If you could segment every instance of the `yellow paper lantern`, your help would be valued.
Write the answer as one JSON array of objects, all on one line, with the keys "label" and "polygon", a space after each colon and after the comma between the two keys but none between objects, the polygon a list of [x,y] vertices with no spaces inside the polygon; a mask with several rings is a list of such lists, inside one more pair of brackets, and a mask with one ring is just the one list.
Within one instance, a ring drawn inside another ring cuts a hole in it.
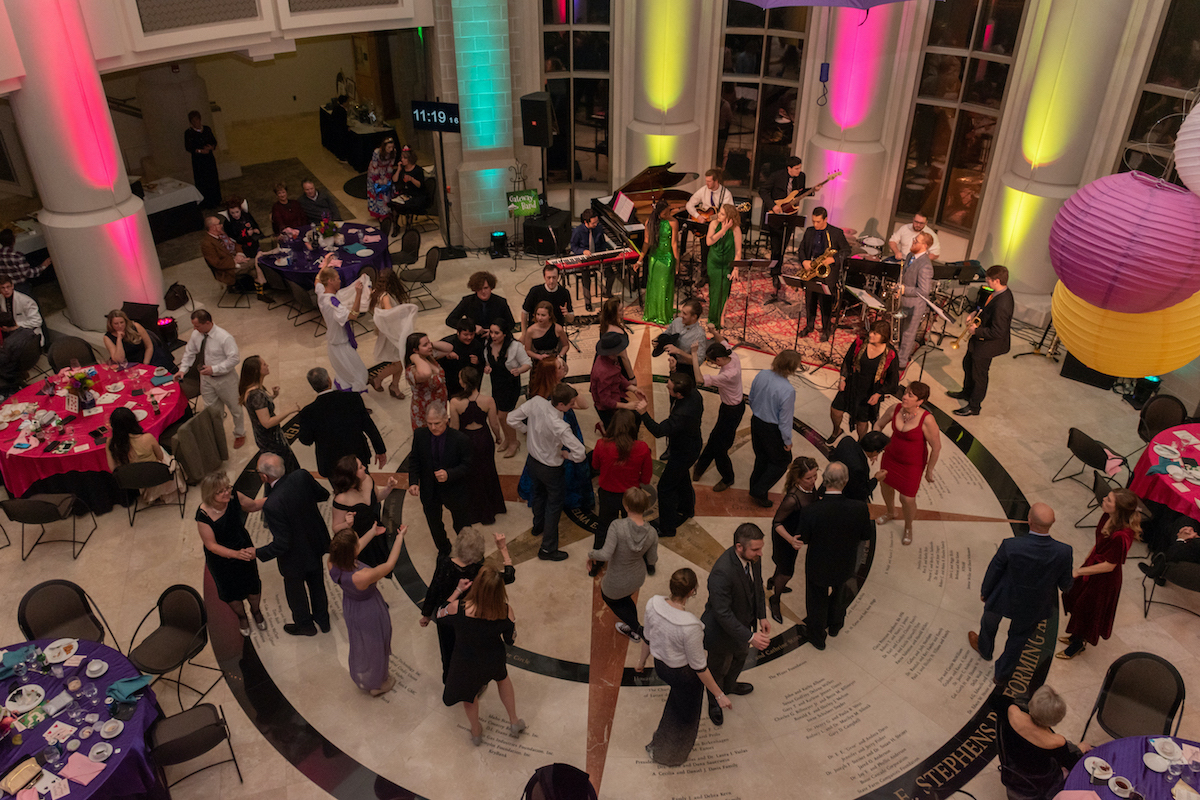
[{"label": "yellow paper lantern", "polygon": [[1056,284],[1052,300],[1052,311],[1055,328],[1070,353],[1087,366],[1102,373],[1118,377],[1134,377],[1167,373],[1183,366],[1200,356],[1200,293],[1160,311],[1133,314],[1109,311],[1086,302],[1073,293],[1061,281]]}]

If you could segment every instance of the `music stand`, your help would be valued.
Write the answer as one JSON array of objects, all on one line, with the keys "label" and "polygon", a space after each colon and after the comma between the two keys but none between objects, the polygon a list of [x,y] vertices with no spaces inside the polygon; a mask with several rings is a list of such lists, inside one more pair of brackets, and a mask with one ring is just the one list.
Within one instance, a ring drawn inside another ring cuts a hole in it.
[{"label": "music stand", "polygon": [[[790,246],[794,253],[794,234],[796,229],[805,226],[806,216],[798,213],[788,214],[776,214],[766,210],[764,217],[765,226],[769,228],[776,226],[771,223],[782,223],[784,227],[784,246],[781,255],[781,259],[785,256]],[[768,233],[768,241],[770,237]]]},{"label": "music stand", "polygon": [[882,300],[868,290],[850,286],[844,286],[845,290],[851,294],[858,301],[857,304],[862,306],[869,311],[874,312],[886,311],[886,306]]},{"label": "music stand", "polygon": [[[926,330],[925,343],[920,346],[918,355],[914,354],[909,363],[919,359],[920,363],[920,373],[917,380],[923,378],[927,355],[934,350],[941,350],[941,346],[932,344],[929,340],[929,331],[936,322],[936,318],[943,320],[943,327],[950,322],[950,319],[942,309],[926,297],[920,295],[920,298],[935,315],[925,318]],[[917,324],[914,320],[913,324]]]},{"label": "music stand", "polygon": [[752,286],[751,273],[755,268],[764,267],[769,267],[772,262],[768,259],[743,259],[731,261],[731,268],[742,270],[742,278],[745,290],[743,324],[741,340],[745,342],[747,328],[750,291]]}]

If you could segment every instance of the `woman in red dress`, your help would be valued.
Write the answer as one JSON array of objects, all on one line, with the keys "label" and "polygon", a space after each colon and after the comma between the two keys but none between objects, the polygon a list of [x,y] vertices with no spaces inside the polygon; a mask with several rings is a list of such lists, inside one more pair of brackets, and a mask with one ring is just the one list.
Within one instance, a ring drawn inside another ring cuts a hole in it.
[{"label": "woman in red dress", "polygon": [[880,482],[886,513],[876,519],[876,523],[882,525],[896,518],[894,499],[898,491],[904,520],[903,545],[911,545],[913,521],[916,510],[916,496],[923,472],[927,481],[933,483],[934,469],[940,454],[940,433],[931,414],[920,407],[930,396],[930,388],[922,382],[914,381],[908,385],[900,403],[881,415],[874,428],[882,430],[891,424],[890,440],[882,455],[881,469],[885,473]]},{"label": "woman in red dress", "polygon": [[1056,654],[1057,658],[1070,659],[1082,651],[1088,643],[1096,645],[1100,638],[1110,639],[1122,584],[1122,566],[1133,541],[1140,538],[1141,528],[1137,496],[1127,489],[1115,489],[1109,493],[1101,503],[1102,516],[1095,531],[1096,544],[1082,565],[1073,570],[1074,583],[1063,597],[1063,607],[1070,617],[1066,630],[1068,635],[1059,639],[1068,645],[1065,650]]}]

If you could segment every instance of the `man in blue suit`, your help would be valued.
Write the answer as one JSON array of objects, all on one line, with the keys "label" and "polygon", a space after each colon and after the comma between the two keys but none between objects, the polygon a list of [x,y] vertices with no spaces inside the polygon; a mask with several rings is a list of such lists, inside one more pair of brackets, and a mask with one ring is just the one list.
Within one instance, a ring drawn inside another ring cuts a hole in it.
[{"label": "man in blue suit", "polygon": [[1039,624],[1057,611],[1059,602],[1058,592],[1066,592],[1072,584],[1073,551],[1070,545],[1052,539],[1049,532],[1055,520],[1054,512],[1047,504],[1036,503],[1029,512],[1029,534],[1002,541],[985,574],[981,589],[981,599],[985,604],[979,632],[968,632],[969,644],[986,660],[991,660],[997,632],[1002,616],[1011,620],[1005,648],[996,663],[995,676],[998,682],[1012,674],[1025,644]]}]

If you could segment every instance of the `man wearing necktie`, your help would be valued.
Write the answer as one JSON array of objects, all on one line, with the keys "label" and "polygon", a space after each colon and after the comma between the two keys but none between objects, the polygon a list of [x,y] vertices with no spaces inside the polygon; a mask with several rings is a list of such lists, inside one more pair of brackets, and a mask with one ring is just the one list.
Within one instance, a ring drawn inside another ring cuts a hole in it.
[{"label": "man wearing necktie", "polygon": [[426,410],[426,426],[415,430],[409,461],[409,495],[420,497],[427,522],[440,559],[450,557],[451,548],[443,520],[443,508],[450,509],[452,516],[452,523],[456,534],[468,525],[467,514],[470,490],[465,480],[470,468],[472,453],[470,439],[461,431],[449,428],[449,417],[445,404],[435,401]]},{"label": "man wearing necktie", "polygon": [[[723,186],[723,170],[714,167],[705,173],[705,185],[693,193],[686,205],[687,215],[692,219],[699,219],[702,212],[708,213],[715,217],[716,213],[723,205],[735,203],[731,192]],[[699,237],[701,251],[696,286],[701,289],[707,282],[707,256],[709,247],[704,235],[700,232]],[[686,249],[687,243],[685,238],[681,244],[681,250]],[[688,229],[685,225],[683,228],[685,237]]]},{"label": "man wearing necktie", "polygon": [[[749,654],[750,646],[762,651],[770,645],[770,624],[766,616],[765,594],[761,574],[761,559],[764,543],[764,532],[753,523],[744,523],[735,530],[734,545],[723,553],[714,564],[708,579],[708,599],[701,619],[705,626],[704,645],[708,655],[708,665],[715,683],[726,695],[745,695],[753,691],[753,685],[737,680]],[[715,725],[723,724],[723,712],[713,694],[708,692],[709,717]]]},{"label": "man wearing necktie", "polygon": [[932,290],[933,270],[928,251],[932,243],[932,236],[925,231],[915,237],[903,262],[901,280],[896,289],[901,295],[900,308],[906,314],[901,321],[901,338],[899,350],[899,365],[901,372],[905,369],[915,348],[915,339],[927,308],[923,298],[928,298]]},{"label": "man wearing necktie", "polygon": [[825,342],[834,334],[835,324],[832,312],[841,285],[840,278],[843,262],[851,254],[851,248],[842,229],[828,224],[828,211],[823,207],[813,208],[811,216],[812,225],[806,229],[801,246],[804,259],[801,267],[808,269],[814,259],[819,258],[831,247],[836,249],[833,262],[828,265],[828,276],[820,281],[830,290],[830,295],[810,290],[806,292],[806,326],[800,335],[807,336],[815,330],[816,312],[819,303],[822,319],[822,330],[821,341]]},{"label": "man wearing necktie", "polygon": [[[581,224],[573,231],[570,242],[570,250],[573,255],[591,256],[596,253],[613,249],[606,239],[604,231],[600,226],[600,218],[593,210],[587,209],[580,214]],[[605,297],[611,295],[616,276],[616,268],[608,265],[603,271],[606,282]],[[592,274],[582,276],[586,310],[592,312],[591,286]]]},{"label": "man wearing necktie", "polygon": [[341,286],[340,274],[329,264],[334,254],[329,254],[323,260],[315,282],[315,290],[319,306],[327,328],[327,350],[329,359],[335,375],[334,388],[362,393],[367,392],[368,371],[357,351],[357,344],[351,323],[357,318],[363,293],[363,285],[360,280],[355,282],[355,291],[353,302],[349,305],[342,303],[336,295]]},{"label": "man wearing necktie", "polygon": [[245,443],[245,425],[243,407],[239,401],[237,365],[241,359],[237,344],[228,332],[214,324],[210,313],[204,309],[197,309],[190,314],[194,331],[189,340],[180,363],[180,369],[173,377],[177,383],[195,366],[199,372],[201,394],[206,406],[223,404],[233,419],[234,433],[234,448],[241,448]]}]

